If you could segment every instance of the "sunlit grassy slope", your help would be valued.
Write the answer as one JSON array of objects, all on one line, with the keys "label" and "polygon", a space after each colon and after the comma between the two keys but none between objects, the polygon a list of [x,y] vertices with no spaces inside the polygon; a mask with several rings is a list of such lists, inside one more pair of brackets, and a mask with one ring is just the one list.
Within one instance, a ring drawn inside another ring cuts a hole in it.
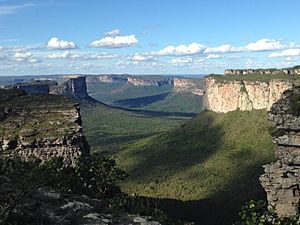
[{"label": "sunlit grassy slope", "polygon": [[106,151],[113,153],[122,149],[125,144],[164,132],[179,126],[188,120],[190,118],[174,116],[157,112],[137,112],[110,107],[100,104],[94,106],[82,107],[82,115],[84,132],[89,144],[92,148],[92,151]]},{"label": "sunlit grassy slope", "polygon": [[[257,178],[264,172],[261,166],[273,160],[273,146],[269,132],[269,128],[265,110],[246,112],[237,111],[224,114],[218,114],[206,111],[202,112],[198,116],[176,130],[171,132],[150,137],[131,144],[117,154],[117,163],[131,175],[122,185],[123,191],[150,197],[177,199],[183,201],[192,200],[177,207],[182,208],[175,216],[191,218],[199,221],[216,220],[210,224],[228,224],[219,221],[222,220],[231,221],[235,219],[242,204],[249,199],[255,199],[264,198],[263,191]],[[170,207],[174,209],[174,204]]]}]

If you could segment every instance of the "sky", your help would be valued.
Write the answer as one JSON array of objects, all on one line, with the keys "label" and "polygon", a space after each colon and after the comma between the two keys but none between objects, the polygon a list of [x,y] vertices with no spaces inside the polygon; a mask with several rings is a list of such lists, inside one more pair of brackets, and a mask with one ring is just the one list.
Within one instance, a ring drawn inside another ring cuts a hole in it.
[{"label": "sky", "polygon": [[300,31],[299,27],[300,17],[300,0],[139,0],[0,0],[0,76],[13,75],[76,74],[91,74],[118,73],[141,74],[198,74],[223,73],[226,68],[278,68],[289,67],[300,64]]}]

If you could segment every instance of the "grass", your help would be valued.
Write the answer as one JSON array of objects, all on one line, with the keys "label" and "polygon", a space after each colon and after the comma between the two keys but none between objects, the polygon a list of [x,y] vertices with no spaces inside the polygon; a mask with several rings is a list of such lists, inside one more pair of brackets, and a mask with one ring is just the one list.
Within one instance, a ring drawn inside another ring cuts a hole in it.
[{"label": "grass", "polygon": [[212,74],[208,76],[215,78],[218,82],[222,83],[226,83],[226,82],[238,80],[243,81],[263,82],[268,82],[273,79],[277,79],[290,81],[296,85],[299,85],[300,83],[300,76],[298,75],[277,74],[261,74],[241,75],[222,75]]},{"label": "grass", "polygon": [[118,165],[129,173],[130,177],[121,184],[122,190],[130,194],[136,194],[148,197],[161,199],[161,206],[177,219],[191,219],[200,224],[229,224],[237,218],[237,214],[241,207],[247,200],[265,198],[257,177],[263,173],[262,165],[273,160],[273,146],[269,132],[269,126],[266,119],[266,110],[248,112],[236,111],[225,114],[221,114],[205,111],[195,118],[178,128],[165,133],[158,134],[133,142],[125,143],[119,151],[114,151]]},{"label": "grass", "polygon": [[161,133],[179,126],[185,122],[188,118],[184,117],[166,116],[158,112],[154,113],[145,113],[129,111],[110,107],[99,104],[94,107],[83,107],[81,111],[82,112],[83,128],[88,141],[92,148],[92,151],[106,151],[113,153],[120,150],[126,144],[157,134]]}]

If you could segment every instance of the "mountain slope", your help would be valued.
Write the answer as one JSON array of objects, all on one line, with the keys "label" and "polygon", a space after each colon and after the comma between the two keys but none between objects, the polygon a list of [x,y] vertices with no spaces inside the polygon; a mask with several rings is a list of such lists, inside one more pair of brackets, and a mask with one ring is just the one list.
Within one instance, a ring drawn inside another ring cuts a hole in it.
[{"label": "mountain slope", "polygon": [[264,198],[263,191],[257,179],[262,172],[262,165],[273,160],[273,146],[269,132],[270,128],[266,119],[266,110],[247,112],[236,111],[225,114],[219,114],[207,111],[202,112],[195,118],[175,131],[150,137],[131,144],[118,153],[116,157],[120,166],[131,175],[122,185],[123,190],[129,193],[136,193],[144,196],[170,199],[161,201],[162,206],[167,208],[173,216],[181,219],[188,218],[195,220],[200,224],[230,224],[236,217],[241,206],[246,200]]}]

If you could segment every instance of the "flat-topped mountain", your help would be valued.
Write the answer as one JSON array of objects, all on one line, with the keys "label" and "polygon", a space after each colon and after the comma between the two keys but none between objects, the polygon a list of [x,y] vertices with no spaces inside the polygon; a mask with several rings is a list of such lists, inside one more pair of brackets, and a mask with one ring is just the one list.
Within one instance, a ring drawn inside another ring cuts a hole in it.
[{"label": "flat-topped mountain", "polygon": [[73,165],[78,157],[84,152],[89,152],[89,147],[82,132],[81,119],[79,109],[79,104],[69,98],[53,95],[36,94],[28,95],[22,90],[16,89],[8,90],[0,89],[0,151],[9,154],[13,152],[18,153],[22,158],[27,158],[33,155],[43,160],[47,160],[56,156],[62,156],[66,164]]},{"label": "flat-topped mountain", "polygon": [[300,66],[295,66],[295,67],[279,69],[272,68],[268,69],[229,69],[225,70],[224,74],[227,75],[244,75],[263,74],[287,74],[285,75],[293,74],[300,75]]}]

